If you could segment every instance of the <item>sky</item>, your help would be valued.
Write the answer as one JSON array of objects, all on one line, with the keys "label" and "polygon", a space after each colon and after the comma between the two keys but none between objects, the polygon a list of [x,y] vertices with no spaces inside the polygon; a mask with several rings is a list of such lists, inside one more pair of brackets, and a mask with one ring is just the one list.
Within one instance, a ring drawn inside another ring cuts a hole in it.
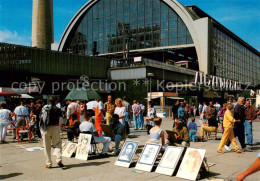
[{"label": "sky", "polygon": [[[260,52],[260,0],[180,0],[178,1],[184,5],[196,5],[242,39]],[[32,16],[32,0],[0,0],[0,42],[3,42],[30,46],[31,42]],[[75,14],[88,0],[53,0],[54,20],[54,39],[55,43],[58,43],[68,23]]]}]

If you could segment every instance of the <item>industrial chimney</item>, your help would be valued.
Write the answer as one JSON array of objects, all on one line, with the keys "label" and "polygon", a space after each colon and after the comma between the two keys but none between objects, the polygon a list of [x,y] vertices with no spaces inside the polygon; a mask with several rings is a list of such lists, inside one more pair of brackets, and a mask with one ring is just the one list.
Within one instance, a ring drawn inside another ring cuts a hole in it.
[{"label": "industrial chimney", "polygon": [[51,45],[54,41],[53,28],[53,0],[33,0],[33,5],[32,24],[32,39],[31,46],[34,47],[45,49],[51,49]]}]

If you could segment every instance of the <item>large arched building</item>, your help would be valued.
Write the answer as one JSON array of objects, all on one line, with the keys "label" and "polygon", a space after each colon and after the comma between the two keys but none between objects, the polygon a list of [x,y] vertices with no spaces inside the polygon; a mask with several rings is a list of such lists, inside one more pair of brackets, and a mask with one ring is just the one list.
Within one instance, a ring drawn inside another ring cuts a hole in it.
[{"label": "large arched building", "polygon": [[116,59],[121,58],[123,54],[128,54],[127,58],[132,57],[142,57],[164,63],[169,60],[176,62],[184,60],[196,65],[194,69],[207,74],[245,83],[250,81],[253,86],[260,84],[260,53],[255,49],[237,36],[196,6],[184,6],[175,0],[90,0],[77,12],[68,25],[63,34],[59,44],[58,51],[84,55],[96,55],[112,59]]}]

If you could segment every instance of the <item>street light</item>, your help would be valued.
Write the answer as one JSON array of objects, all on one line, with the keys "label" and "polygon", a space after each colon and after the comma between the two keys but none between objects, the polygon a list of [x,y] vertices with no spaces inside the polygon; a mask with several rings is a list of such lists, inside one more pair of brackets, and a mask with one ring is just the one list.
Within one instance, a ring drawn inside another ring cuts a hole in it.
[{"label": "street light", "polygon": [[[123,59],[129,58],[128,57],[128,53],[126,39],[126,35],[125,26],[123,22],[119,19],[114,17],[96,17],[93,19],[114,19],[119,23],[120,23],[123,29]],[[127,50],[127,52],[124,51]]]},{"label": "street light", "polygon": [[147,76],[148,77],[150,78],[150,83],[149,81],[150,85],[150,96],[149,100],[151,101],[151,88],[152,82],[151,78],[154,77],[154,73],[148,73]]}]

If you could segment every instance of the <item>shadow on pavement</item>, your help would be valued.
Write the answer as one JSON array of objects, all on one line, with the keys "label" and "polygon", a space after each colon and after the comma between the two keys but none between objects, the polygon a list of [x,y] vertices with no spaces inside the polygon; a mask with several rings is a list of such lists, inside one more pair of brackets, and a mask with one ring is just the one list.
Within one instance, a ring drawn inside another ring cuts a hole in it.
[{"label": "shadow on pavement", "polygon": [[[79,167],[93,166],[97,166],[105,164],[111,162],[109,161],[105,161],[103,162],[90,162],[77,164],[65,165],[66,166],[62,169],[65,170],[72,168]],[[58,168],[60,167],[56,167],[54,168]]]},{"label": "shadow on pavement", "polygon": [[4,175],[0,175],[0,180],[6,179],[18,176],[24,174],[22,173],[9,173],[11,174]]}]

